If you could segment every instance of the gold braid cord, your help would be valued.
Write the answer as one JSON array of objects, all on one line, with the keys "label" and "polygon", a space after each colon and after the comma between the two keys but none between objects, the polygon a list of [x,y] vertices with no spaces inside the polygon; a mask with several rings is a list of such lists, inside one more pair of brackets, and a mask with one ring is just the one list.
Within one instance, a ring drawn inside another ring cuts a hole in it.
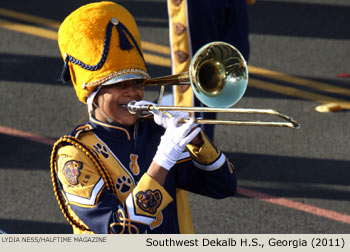
[{"label": "gold braid cord", "polygon": [[117,196],[116,190],[113,184],[112,179],[108,171],[97,155],[87,146],[82,143],[76,138],[72,136],[64,136],[58,140],[54,145],[51,155],[50,163],[51,171],[51,177],[53,185],[54,192],[59,205],[62,212],[65,217],[70,224],[81,230],[86,231],[92,231],[87,228],[79,224],[69,212],[67,206],[70,204],[64,198],[61,192],[58,184],[58,180],[57,173],[55,168],[56,160],[56,156],[59,148],[65,145],[72,145],[77,148],[81,150],[93,163],[97,167],[99,172],[105,183],[108,190]]},{"label": "gold braid cord", "polygon": [[136,225],[132,224],[132,220],[126,218],[125,213],[121,210],[119,208],[118,213],[119,218],[122,222],[120,223],[118,222],[110,224],[110,232],[113,233],[112,228],[117,226],[121,227],[121,232],[120,230],[119,234],[124,234],[125,230],[126,232],[126,227],[129,234],[139,234],[139,230]]}]

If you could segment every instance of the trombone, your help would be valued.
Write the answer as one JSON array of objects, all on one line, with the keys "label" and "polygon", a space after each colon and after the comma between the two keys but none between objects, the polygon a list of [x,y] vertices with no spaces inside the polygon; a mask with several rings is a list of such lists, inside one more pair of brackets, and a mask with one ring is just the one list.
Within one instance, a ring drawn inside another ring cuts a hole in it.
[{"label": "trombone", "polygon": [[[286,121],[283,122],[243,121],[210,120],[208,119],[195,118],[195,122],[199,124],[236,125],[243,126],[261,126],[284,127],[292,128],[296,129],[300,127],[299,123],[290,117],[272,109],[261,109],[229,108],[240,100],[243,96],[247,87],[248,81],[248,70],[246,62],[241,54],[236,48],[229,44],[224,42],[212,42],[199,49],[193,57],[190,64],[189,71],[184,73],[156,78],[148,79],[144,81],[144,86],[161,86],[161,89],[158,101],[160,102],[162,98],[165,85],[191,85],[193,91],[196,97],[204,104],[209,107],[186,107],[172,106],[150,105],[135,105],[134,101],[130,102],[127,106],[130,113],[134,114],[138,112],[146,111],[150,112],[155,111],[159,111],[171,117],[168,111],[200,112],[219,113],[254,114],[262,114],[276,116]],[[185,119],[182,121],[187,121],[190,119]]]}]

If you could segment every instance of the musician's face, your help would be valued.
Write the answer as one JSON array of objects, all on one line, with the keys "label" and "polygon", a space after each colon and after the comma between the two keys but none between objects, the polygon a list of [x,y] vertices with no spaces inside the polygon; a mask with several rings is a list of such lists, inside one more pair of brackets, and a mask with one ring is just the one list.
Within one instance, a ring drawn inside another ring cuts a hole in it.
[{"label": "musician's face", "polygon": [[[130,114],[125,106],[131,101],[134,100],[138,101],[143,99],[144,93],[144,87],[141,83],[134,80],[129,80],[113,85],[109,85],[102,87],[98,93],[95,101],[98,105],[100,109],[102,109],[104,113],[116,122],[124,125],[129,126],[133,125],[136,121],[138,116],[137,114]],[[100,113],[99,109],[95,109],[95,118],[101,121],[107,122],[105,117]]]}]

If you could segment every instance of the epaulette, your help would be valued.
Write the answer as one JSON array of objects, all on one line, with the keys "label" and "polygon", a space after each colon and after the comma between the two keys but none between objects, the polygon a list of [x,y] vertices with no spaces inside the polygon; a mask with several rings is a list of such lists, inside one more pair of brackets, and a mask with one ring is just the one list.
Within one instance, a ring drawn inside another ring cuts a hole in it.
[{"label": "epaulette", "polygon": [[92,126],[91,125],[87,123],[88,124],[79,125],[71,132],[68,134],[71,136],[73,136],[78,139],[80,134],[83,133],[88,132],[93,130]]},{"label": "epaulette", "polygon": [[69,204],[65,198],[57,174],[56,163],[57,153],[60,147],[67,145],[71,145],[82,151],[94,164],[98,170],[105,183],[107,189],[115,195],[117,195],[111,176],[103,163],[100,159],[95,151],[88,146],[81,142],[78,138],[80,134],[91,131],[92,130],[92,126],[88,124],[84,124],[76,127],[70,134],[62,137],[54,144],[50,160],[50,166],[51,176],[54,192],[59,205],[61,210],[63,214],[71,225],[77,228],[82,231],[91,231],[86,227],[78,222],[69,212],[67,208]]}]

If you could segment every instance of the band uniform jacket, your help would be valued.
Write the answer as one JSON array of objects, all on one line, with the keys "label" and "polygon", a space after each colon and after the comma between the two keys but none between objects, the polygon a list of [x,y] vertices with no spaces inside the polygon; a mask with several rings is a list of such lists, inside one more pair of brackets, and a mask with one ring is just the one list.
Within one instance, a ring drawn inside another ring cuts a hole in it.
[{"label": "band uniform jacket", "polygon": [[[91,118],[89,123],[78,127],[69,135],[62,138],[55,144],[51,158],[51,168],[56,196],[60,202],[63,198],[65,202],[61,203],[61,209],[68,220],[73,225],[73,233],[180,233],[179,225],[187,225],[178,221],[178,214],[176,206],[176,188],[180,188],[194,193],[219,199],[233,195],[236,189],[236,178],[233,166],[228,160],[223,153],[216,149],[205,135],[200,131],[204,143],[200,148],[189,144],[179,160],[170,171],[163,186],[159,185],[154,179],[146,174],[159,145],[160,139],[164,132],[163,128],[157,125],[151,120],[140,119],[136,125],[130,128],[118,125],[107,124]],[[58,196],[59,187],[62,197]]]}]

